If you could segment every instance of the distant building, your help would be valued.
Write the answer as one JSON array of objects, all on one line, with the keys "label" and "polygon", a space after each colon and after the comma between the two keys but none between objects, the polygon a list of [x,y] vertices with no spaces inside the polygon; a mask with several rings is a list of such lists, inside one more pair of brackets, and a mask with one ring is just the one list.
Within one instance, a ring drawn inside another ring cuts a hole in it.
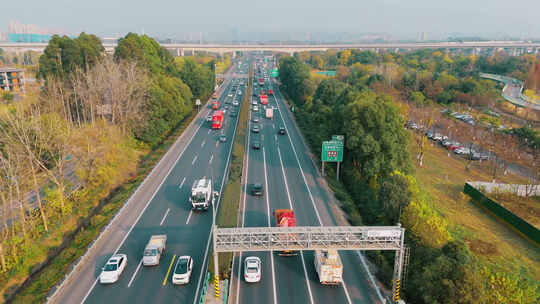
[{"label": "distant building", "polygon": [[58,29],[48,29],[39,27],[35,25],[29,24],[22,24],[18,22],[12,21],[8,23],[8,30],[6,40],[10,42],[22,42],[31,43],[48,42],[54,34],[62,35],[66,35],[65,31]]},{"label": "distant building", "polygon": [[16,68],[0,68],[0,91],[8,91],[18,93],[24,93],[24,82],[25,84],[24,75],[24,70]]}]

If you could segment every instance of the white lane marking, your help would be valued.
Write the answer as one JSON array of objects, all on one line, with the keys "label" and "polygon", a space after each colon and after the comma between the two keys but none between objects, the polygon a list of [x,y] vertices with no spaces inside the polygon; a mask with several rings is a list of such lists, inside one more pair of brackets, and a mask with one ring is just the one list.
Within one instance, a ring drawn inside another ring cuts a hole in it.
[{"label": "white lane marking", "polygon": [[343,282],[341,282],[343,286],[345,293],[348,303],[352,303],[350,296],[348,292],[348,290],[344,280],[341,281]]},{"label": "white lane marking", "polygon": [[275,141],[278,141],[277,136],[278,135],[274,135],[275,139]]},{"label": "white lane marking", "polygon": [[[290,208],[290,209],[294,210],[291,199],[289,191],[287,179],[285,173],[281,155],[279,147],[277,148],[280,161],[283,176],[285,183],[288,200]],[[304,259],[303,252],[301,252],[302,263],[306,280],[306,285],[307,285],[311,303],[313,304],[314,302],[312,293],[308,277]]]},{"label": "white lane marking", "polygon": [[160,225],[161,227],[164,222],[170,210],[170,209],[169,207],[166,211],[166,212],[163,217],[160,223]]},{"label": "white lane marking", "polygon": [[[246,180],[245,178],[246,183],[244,186],[243,200],[242,221],[242,227],[244,227],[245,214],[245,210],[247,191],[247,184],[249,168],[249,159],[250,147],[249,149],[250,136],[251,132],[248,132],[248,138],[246,143],[247,155],[246,153],[248,161],[246,163]],[[238,275],[237,277],[238,279],[236,293],[236,304],[240,303],[239,302],[239,297],[240,289],[241,281],[240,283],[241,274],[242,252],[240,252],[239,255],[238,271]],[[248,118],[248,123],[247,130],[251,130],[251,111],[249,111]]]},{"label": "white lane marking", "polygon": [[198,155],[196,155],[193,160],[192,163],[193,166],[196,161],[198,157]]},{"label": "white lane marking", "polygon": [[187,225],[189,222],[191,216],[193,212],[191,209],[185,224]]},{"label": "white lane marking", "polygon": [[203,147],[205,143],[205,140],[203,140],[202,144],[201,142],[201,147]]},{"label": "white lane marking", "polygon": [[[265,150],[263,147],[263,159],[264,171],[265,183],[265,187],[267,190],[265,194],[266,199],[267,211],[267,222],[269,228],[271,224],[270,213],[270,206],[269,202],[268,187],[267,172],[266,165]],[[275,276],[275,271],[274,262],[273,251],[271,251],[270,254],[271,262],[272,276],[273,290],[274,304],[277,304],[277,294]]]},{"label": "white lane marking", "polygon": [[356,252],[360,259],[365,269],[367,269],[368,276],[371,282],[372,286],[375,286],[375,289],[378,296],[382,304],[383,302],[384,304],[384,300],[382,295],[379,289],[376,284],[373,276],[369,271],[367,264],[366,264],[364,256],[362,255],[360,251],[356,251]]},{"label": "white lane marking", "polygon": [[183,185],[186,179],[186,178],[185,176],[179,186],[179,188],[182,188]]},{"label": "white lane marking", "polygon": [[301,256],[302,264],[304,271],[306,281],[310,298],[311,303],[314,303],[313,296],[311,290],[307,273],[307,268],[306,270],[304,255],[302,250],[300,254]]},{"label": "white lane marking", "polygon": [[210,160],[209,159],[209,164],[211,164],[213,159],[213,155],[214,156],[212,153]]},{"label": "white lane marking", "polygon": [[212,129],[209,129],[207,134],[210,134],[211,130]]},{"label": "white lane marking", "polygon": [[219,144],[219,141],[216,141],[216,143],[215,147],[217,148]]},{"label": "white lane marking", "polygon": [[[112,255],[116,254],[127,238],[153,199],[163,184],[170,173],[174,168],[187,148],[190,144],[193,138],[198,132],[202,126],[202,124],[200,124],[188,141],[188,142],[182,151],[178,156],[174,163],[169,169],[167,173],[156,189],[151,197],[130,228]],[[170,148],[158,163],[147,176],[142,183],[129,198],[127,203],[121,208],[117,215],[121,213],[124,208],[129,205],[132,199],[138,192],[152,174],[156,168],[158,168],[162,160],[165,159],[168,153],[172,153],[172,147]],[[86,294],[81,303],[84,303],[97,283],[99,278],[95,278],[94,282]],[[107,225],[111,225],[112,223],[117,217],[115,216],[111,222]]]},{"label": "white lane marking", "polygon": [[127,286],[129,289],[131,285],[136,276],[136,275],[138,272],[142,264],[142,261],[144,260],[141,259],[138,265],[129,282]]},{"label": "white lane marking", "polygon": [[272,124],[272,128],[275,129],[275,125]]},{"label": "white lane marking", "polygon": [[[212,234],[212,229],[210,229],[209,235],[207,239],[207,242],[206,249],[202,265],[206,265],[206,260],[208,256],[209,251],[209,247]],[[196,304],[197,302],[198,297],[198,293],[200,289],[201,282],[204,271],[201,271],[199,277],[197,285],[196,293],[192,304]],[[222,195],[225,178],[222,178],[222,181],[219,193],[220,193],[217,206],[216,205],[216,210],[219,210],[219,203],[220,205]],[[228,155],[224,172],[227,172],[228,166],[229,164],[233,146],[232,143],[230,146]],[[237,128],[238,122],[238,115],[236,118],[236,123],[233,132],[233,136],[230,138],[234,139]]]},{"label": "white lane marking", "polygon": [[[309,196],[317,217],[320,226],[322,226],[322,221],[319,214],[318,210],[314,202],[314,200],[311,191],[309,187],[303,170],[297,154],[291,139],[290,136],[286,136],[288,138],[294,153],[297,162],[303,178],[304,183],[308,192]],[[285,121],[284,117],[281,112],[279,106],[279,104],[276,97],[276,103],[278,106],[278,110],[280,114],[280,116],[283,122],[284,127],[286,130],[287,134],[290,134],[286,124]],[[344,280],[342,285],[344,289],[348,302],[350,304],[352,303],[350,299],[348,291],[344,282]],[[368,272],[369,275],[369,271],[366,266],[366,269]],[[280,161],[281,159],[281,154],[280,156]],[[308,286],[309,288],[309,284],[308,282]],[[278,151],[279,153],[279,148]]]}]

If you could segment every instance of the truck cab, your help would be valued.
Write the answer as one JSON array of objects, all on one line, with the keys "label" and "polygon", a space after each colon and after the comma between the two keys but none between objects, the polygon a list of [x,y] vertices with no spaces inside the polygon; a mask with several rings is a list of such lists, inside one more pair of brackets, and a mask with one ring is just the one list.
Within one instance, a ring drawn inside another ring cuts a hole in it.
[{"label": "truck cab", "polygon": [[209,206],[213,204],[214,196],[211,179],[207,179],[203,177],[203,179],[195,180],[192,186],[192,191],[189,200],[192,206],[192,210],[208,210]]}]

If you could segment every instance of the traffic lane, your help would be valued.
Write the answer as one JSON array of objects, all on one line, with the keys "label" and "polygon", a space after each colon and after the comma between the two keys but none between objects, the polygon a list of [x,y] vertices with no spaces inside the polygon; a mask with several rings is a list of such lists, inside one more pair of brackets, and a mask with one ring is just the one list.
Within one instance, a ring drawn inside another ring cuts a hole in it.
[{"label": "traffic lane", "polygon": [[[279,153],[282,157],[282,161],[289,185],[296,185],[290,188],[293,205],[298,226],[318,226],[322,225],[319,213],[319,208],[315,206],[312,200],[314,195],[307,187],[305,178],[305,174],[297,161],[301,159],[301,155],[296,158],[295,151],[291,145],[291,141],[286,137],[292,132],[289,124],[287,128],[289,132],[287,136],[282,136],[279,147],[285,152]],[[337,299],[340,303],[348,303],[347,292],[341,284],[340,288],[329,289],[319,283],[314,267],[313,260],[313,251],[305,251],[304,258],[307,275],[309,279],[311,291],[316,302],[326,303]],[[280,110],[277,118],[283,120]]]},{"label": "traffic lane", "polygon": [[[277,303],[310,303],[310,297],[302,262],[300,255],[292,256],[281,256],[277,253],[274,253],[274,265],[276,277]],[[265,150],[268,180],[270,209],[271,215],[271,226],[277,226],[273,212],[277,209],[291,209],[290,204],[294,205],[292,198],[290,203],[287,188],[288,176],[284,176],[284,170],[282,167],[282,162],[279,157],[278,147],[275,142],[275,137],[268,136],[266,142],[266,150]]]},{"label": "traffic lane", "polygon": [[[318,210],[324,225],[338,225],[333,213],[330,208],[331,201],[323,187],[319,182],[314,182],[320,177],[310,158],[309,152],[303,143],[296,127],[294,126],[282,100],[280,102],[281,111],[286,120],[289,133],[297,151],[303,169]],[[348,292],[353,303],[375,303],[380,302],[375,290],[368,279],[368,275],[364,267],[357,267],[362,264],[356,251],[342,251],[341,254],[344,267],[343,278],[347,285]],[[356,271],[347,271],[347,269],[359,269]],[[312,253],[309,260],[313,260]],[[318,279],[315,272],[315,280],[319,280]]]},{"label": "traffic lane", "polygon": [[[163,216],[165,207],[174,207],[180,205],[175,202],[182,200],[177,198],[178,188],[175,182],[179,177],[173,174],[167,177],[165,182],[153,199],[158,202],[156,208],[154,200],[154,207],[145,212],[122,247],[120,248],[119,252],[128,254],[128,261],[130,261],[130,257],[142,257],[142,252],[146,243],[152,234],[163,234],[163,230],[167,227],[160,227],[155,224],[159,222],[160,214]],[[200,156],[202,162],[209,158],[210,153],[208,150],[198,151],[199,142],[209,136],[196,136],[197,140],[193,140],[188,147],[177,164],[177,171],[185,173],[192,172],[194,162],[189,163],[183,159],[186,155],[189,161],[190,156],[196,154],[191,152],[198,152],[197,157]],[[95,300],[100,301],[100,297],[96,294],[101,294],[106,299],[110,299],[119,294],[114,290],[119,288],[110,287],[102,291],[98,284],[87,301],[90,303]],[[138,263],[128,263],[121,281],[110,286],[120,286],[126,279],[126,273],[134,273],[129,280],[133,283],[139,273],[136,273],[140,258]],[[157,281],[156,278],[164,269],[158,271],[148,272],[151,274],[144,281],[147,287],[147,283],[152,284]],[[179,208],[185,212],[191,208]],[[228,130],[231,135],[233,130]],[[225,149],[229,145],[223,145]],[[130,293],[135,296],[138,293]],[[224,164],[222,164],[222,171],[224,168]],[[162,268],[161,264],[158,268]],[[97,275],[99,275],[99,269]]]}]

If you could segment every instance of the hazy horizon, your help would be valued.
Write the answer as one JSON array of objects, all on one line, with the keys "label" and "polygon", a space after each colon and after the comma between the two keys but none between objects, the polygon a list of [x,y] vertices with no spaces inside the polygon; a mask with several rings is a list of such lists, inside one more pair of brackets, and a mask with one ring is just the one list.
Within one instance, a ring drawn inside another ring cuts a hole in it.
[{"label": "hazy horizon", "polygon": [[277,0],[270,2],[240,0],[235,2],[211,1],[182,3],[170,0],[152,2],[137,0],[95,1],[84,3],[73,0],[25,1],[4,3],[0,12],[0,32],[6,32],[9,20],[46,28],[60,28],[68,32],[75,33],[83,31],[104,36],[119,36],[131,31],[166,38],[199,40],[202,32],[203,40],[229,39],[242,40],[257,40],[257,36],[277,37],[304,40],[340,34],[352,36],[362,33],[377,33],[389,35],[395,38],[415,38],[422,32],[427,33],[427,39],[439,39],[454,35],[492,37],[540,37],[540,0],[520,0],[512,2],[500,0],[490,0],[487,5],[468,0],[456,0],[438,4],[433,0],[380,0],[375,3],[364,4],[353,0],[341,0],[328,2],[300,0],[292,1]]}]

